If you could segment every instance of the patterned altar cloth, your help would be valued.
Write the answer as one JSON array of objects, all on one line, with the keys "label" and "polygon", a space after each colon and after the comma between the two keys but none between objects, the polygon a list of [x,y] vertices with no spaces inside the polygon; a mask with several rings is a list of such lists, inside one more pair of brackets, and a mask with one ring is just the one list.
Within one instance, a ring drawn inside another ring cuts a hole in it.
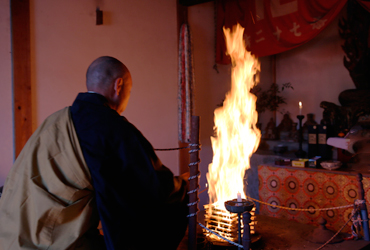
[{"label": "patterned altar cloth", "polygon": [[[286,168],[261,165],[258,167],[259,189],[259,197],[261,201],[277,205],[295,208],[315,208],[313,209],[322,208],[335,207],[353,204],[358,197],[358,182],[355,175],[350,173],[330,171],[319,171],[315,169],[286,167]],[[317,211],[295,211],[276,208],[261,204],[260,207],[260,214],[280,218],[297,221],[301,223],[318,225],[318,220],[322,215],[327,221],[327,228],[336,231],[340,229],[348,219],[352,211],[352,207],[337,210]],[[363,182],[366,202],[370,201],[370,181],[369,177],[364,177]],[[350,222],[341,232],[350,232]]]}]

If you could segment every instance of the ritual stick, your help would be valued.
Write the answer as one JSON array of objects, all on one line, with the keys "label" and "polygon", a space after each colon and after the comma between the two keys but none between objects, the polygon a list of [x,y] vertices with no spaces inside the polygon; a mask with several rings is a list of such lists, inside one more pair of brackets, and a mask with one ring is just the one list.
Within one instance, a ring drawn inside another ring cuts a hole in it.
[{"label": "ritual stick", "polygon": [[357,178],[359,185],[359,190],[358,188],[359,194],[359,200],[364,202],[359,205],[360,209],[361,218],[362,222],[362,226],[364,231],[364,240],[366,241],[370,241],[369,230],[368,214],[366,205],[365,196],[365,192],[363,186],[363,181],[362,183],[363,178],[361,173],[359,173],[357,174]]},{"label": "ritual stick", "polygon": [[190,171],[189,186],[189,215],[188,238],[188,250],[197,250],[197,220],[198,202],[198,198],[199,176],[199,131],[199,116],[192,116],[191,127],[190,156],[189,173]]}]

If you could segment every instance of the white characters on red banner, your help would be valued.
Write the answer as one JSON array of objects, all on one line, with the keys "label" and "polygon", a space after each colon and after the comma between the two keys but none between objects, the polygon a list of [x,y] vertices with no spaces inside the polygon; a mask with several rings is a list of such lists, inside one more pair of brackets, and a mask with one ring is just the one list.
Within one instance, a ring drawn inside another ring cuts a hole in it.
[{"label": "white characters on red banner", "polygon": [[282,33],[282,29],[281,31],[277,25],[276,27],[276,32],[273,33],[273,35],[275,35],[277,39],[278,42],[280,39],[280,34]]},{"label": "white characters on red banner", "polygon": [[294,28],[290,29],[290,32],[294,33],[295,36],[301,36],[301,32],[298,32],[298,27],[299,29],[300,25],[297,25],[294,21],[293,26],[293,27]]}]

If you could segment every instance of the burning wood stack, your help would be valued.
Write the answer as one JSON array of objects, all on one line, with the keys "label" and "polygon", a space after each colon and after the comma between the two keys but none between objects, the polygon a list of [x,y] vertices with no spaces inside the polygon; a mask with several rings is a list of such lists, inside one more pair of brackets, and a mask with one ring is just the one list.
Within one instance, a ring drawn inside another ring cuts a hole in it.
[{"label": "burning wood stack", "polygon": [[[231,241],[236,242],[238,241],[238,218],[237,214],[229,212],[225,210],[212,207],[209,214],[209,205],[205,205],[204,207],[206,211],[205,217],[206,227],[210,229],[225,238]],[[255,225],[258,223],[255,219],[255,206],[251,212],[252,217],[251,218],[250,229],[251,235],[255,234]],[[212,234],[208,233],[207,237],[213,241],[224,241],[216,236]],[[243,229],[243,223],[242,226]]]}]

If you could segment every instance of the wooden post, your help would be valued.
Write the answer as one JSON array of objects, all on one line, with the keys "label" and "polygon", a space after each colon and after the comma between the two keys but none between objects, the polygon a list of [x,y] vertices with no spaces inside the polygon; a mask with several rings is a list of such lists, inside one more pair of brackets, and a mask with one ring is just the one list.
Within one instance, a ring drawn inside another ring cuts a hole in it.
[{"label": "wooden post", "polygon": [[12,50],[13,86],[14,112],[15,157],[17,157],[20,152],[32,133],[32,120],[31,85],[30,54],[30,19],[29,0],[11,0],[11,16]]},{"label": "wooden post", "polygon": [[[363,230],[364,234],[364,240],[366,241],[370,241],[369,230],[368,214],[366,204],[366,202],[360,204],[360,212],[362,223]],[[357,178],[359,185],[359,191],[358,189],[359,195],[359,200],[364,200],[365,202],[365,192],[363,186],[362,180],[363,178],[361,173],[359,173],[357,174]]]},{"label": "wooden post", "polygon": [[188,250],[197,250],[197,222],[198,200],[198,192],[197,190],[199,186],[199,125],[199,116],[192,116],[191,129],[191,136],[190,159],[189,170],[190,174],[189,187],[189,215],[188,238]]}]

